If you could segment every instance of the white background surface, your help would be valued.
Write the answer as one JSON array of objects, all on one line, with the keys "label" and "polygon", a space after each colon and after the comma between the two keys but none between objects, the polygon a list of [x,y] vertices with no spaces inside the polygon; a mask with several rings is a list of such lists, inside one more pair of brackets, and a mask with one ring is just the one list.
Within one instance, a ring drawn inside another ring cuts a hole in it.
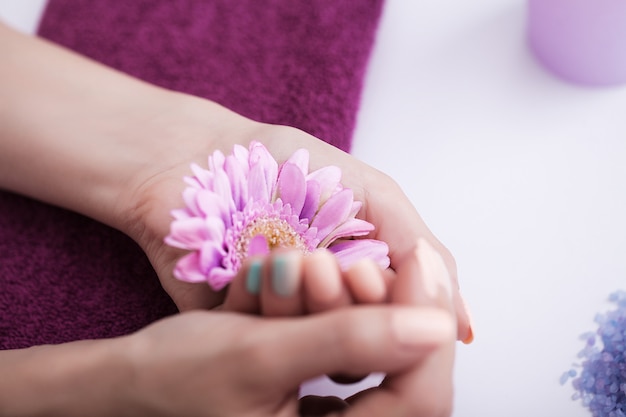
[{"label": "white background surface", "polygon": [[[571,400],[572,388],[559,386],[558,378],[574,361],[582,345],[577,335],[594,328],[593,315],[610,307],[605,301],[610,292],[626,286],[626,88],[592,89],[570,85],[550,75],[534,60],[525,43],[525,4],[523,0],[388,0],[369,72],[354,145],[354,154],[397,179],[438,237],[451,248],[457,259],[463,293],[472,308],[476,325],[476,341],[472,346],[459,345],[456,375],[455,417],[581,417],[590,415],[581,405]],[[0,0],[0,15],[21,29],[32,32],[44,0]]]}]

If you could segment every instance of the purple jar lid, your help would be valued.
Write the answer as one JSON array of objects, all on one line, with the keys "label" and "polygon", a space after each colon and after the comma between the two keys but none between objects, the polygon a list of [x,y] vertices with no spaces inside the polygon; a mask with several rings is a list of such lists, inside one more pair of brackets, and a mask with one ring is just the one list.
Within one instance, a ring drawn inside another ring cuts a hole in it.
[{"label": "purple jar lid", "polygon": [[573,83],[595,86],[610,86],[626,83],[626,0],[528,0],[528,36],[531,49],[542,64],[558,76]]}]

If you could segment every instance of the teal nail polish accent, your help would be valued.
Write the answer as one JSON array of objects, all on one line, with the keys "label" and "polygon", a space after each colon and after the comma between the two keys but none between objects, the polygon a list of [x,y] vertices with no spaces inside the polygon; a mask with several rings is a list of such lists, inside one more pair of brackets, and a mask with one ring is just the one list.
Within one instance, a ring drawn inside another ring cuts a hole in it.
[{"label": "teal nail polish accent", "polygon": [[293,289],[289,282],[290,278],[289,273],[289,258],[282,255],[277,255],[273,258],[271,278],[272,289],[276,294],[284,297],[288,297],[292,295]]},{"label": "teal nail polish accent", "polygon": [[261,280],[262,262],[259,260],[255,260],[250,263],[247,274],[246,281],[246,288],[248,292],[255,295],[259,294],[260,290]]}]

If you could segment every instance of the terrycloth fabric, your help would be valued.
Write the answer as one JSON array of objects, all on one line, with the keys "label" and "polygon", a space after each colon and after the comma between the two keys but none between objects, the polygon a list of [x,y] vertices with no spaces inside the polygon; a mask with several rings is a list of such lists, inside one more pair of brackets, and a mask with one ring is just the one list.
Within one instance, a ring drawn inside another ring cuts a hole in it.
[{"label": "terrycloth fabric", "polygon": [[[135,0],[127,2],[104,0],[50,0],[40,26],[39,34],[108,65],[160,86],[212,99],[250,118],[266,122],[296,126],[345,150],[350,147],[366,65],[384,0]],[[118,232],[82,216],[8,193],[0,192],[0,348],[15,348],[81,339],[110,337],[129,333],[177,310],[161,288],[155,273],[143,253],[130,239]]]}]

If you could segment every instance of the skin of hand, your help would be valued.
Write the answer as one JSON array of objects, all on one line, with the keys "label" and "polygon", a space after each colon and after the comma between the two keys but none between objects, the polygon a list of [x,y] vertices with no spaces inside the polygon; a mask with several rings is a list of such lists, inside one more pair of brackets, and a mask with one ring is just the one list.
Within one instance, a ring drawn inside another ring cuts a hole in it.
[{"label": "skin of hand", "polygon": [[[397,305],[352,307],[304,318],[263,319],[219,312],[192,312],[168,319],[127,338],[39,347],[1,353],[0,360],[4,385],[0,391],[1,415],[37,415],[10,408],[50,405],[61,415],[71,415],[67,402],[81,409],[73,414],[84,415],[84,410],[106,410],[119,404],[129,404],[129,410],[158,409],[168,416],[170,398],[160,395],[194,383],[193,377],[213,379],[213,384],[242,388],[263,386],[271,399],[237,396],[236,401],[266,410],[296,414],[295,387],[306,378],[322,374],[383,371],[390,375],[382,387],[352,399],[353,406],[340,416],[445,416],[450,400],[455,325],[462,339],[469,323],[458,294],[454,261],[448,252],[433,236],[399,187],[390,178],[344,153],[296,129],[253,122],[207,100],[163,90],[107,68],[47,42],[20,34],[0,24],[0,159],[0,187],[86,215],[127,233],[145,249],[165,288],[182,310],[217,306],[223,295],[211,293],[206,286],[190,285],[174,280],[170,271],[182,253],[162,244],[170,224],[169,210],[182,206],[182,176],[189,174],[189,163],[205,164],[207,156],[216,148],[229,153],[234,143],[263,142],[279,161],[286,159],[296,148],[307,147],[311,154],[311,169],[330,164],[342,167],[344,182],[364,204],[361,216],[378,227],[373,237],[387,242],[398,286],[419,276],[416,256],[419,236],[430,242],[446,262],[453,301],[420,309],[419,314],[401,318],[393,312],[415,308]],[[425,300],[396,298],[391,301],[418,306]],[[223,362],[223,380],[214,379],[213,367]],[[274,388],[268,379],[274,372],[281,377]],[[224,402],[224,415],[231,415],[227,399],[210,397]],[[211,364],[201,369],[198,354]],[[193,395],[177,390],[185,402]],[[242,342],[243,350],[228,356]],[[333,354],[318,355],[332,347]],[[203,386],[199,398],[209,391]],[[307,351],[305,341],[314,347]]]},{"label": "skin of hand", "polygon": [[[229,154],[236,143],[246,146],[253,140],[261,141],[279,162],[288,158],[295,150],[303,147],[309,149],[311,170],[330,164],[342,168],[344,186],[352,188],[355,198],[363,202],[360,217],[374,224],[376,228],[371,237],[385,241],[390,247],[391,267],[396,270],[415,249],[417,238],[425,238],[444,258],[453,284],[459,339],[466,340],[471,336],[469,316],[459,293],[454,258],[428,228],[399,186],[388,176],[330,145],[302,131],[291,127],[263,124],[237,114],[211,101],[158,88],[108,68],[43,40],[20,34],[0,24],[0,53],[4,58],[0,64],[0,176],[0,187],[81,213],[125,232],[141,245],[151,261],[164,287],[181,311],[199,308],[213,308],[222,302],[224,294],[215,294],[207,286],[178,282],[172,275],[174,264],[184,253],[163,244],[171,221],[170,210],[182,207],[183,176],[190,174],[191,162],[206,166],[208,155],[217,149]],[[36,170],[21,161],[31,161],[37,164]]]},{"label": "skin of hand", "polygon": [[[221,310],[268,316],[295,316],[318,313],[356,304],[381,304],[389,301],[390,271],[384,271],[371,259],[361,259],[345,270],[341,269],[335,256],[326,249],[319,249],[307,255],[295,250],[289,251],[276,250],[265,256],[259,256],[247,260],[229,285],[226,297]],[[287,272],[282,282],[287,283],[288,293],[284,288],[274,289],[272,276],[275,261],[278,257],[282,265],[288,265]],[[253,269],[255,263],[259,271],[257,284],[249,284],[248,275]]]},{"label": "skin of hand", "polygon": [[[390,287],[393,305],[354,306],[298,318],[256,318],[225,312],[191,312],[149,327],[127,340],[135,371],[138,395],[126,407],[139,415],[145,413],[155,416],[178,412],[184,415],[247,416],[331,416],[360,417],[376,415],[446,417],[450,415],[452,402],[452,366],[454,361],[455,331],[451,285],[444,261],[427,241],[421,239]],[[368,373],[374,371],[385,372],[387,376],[381,386],[364,391],[344,402],[336,398],[310,397],[298,401],[297,390],[303,381],[322,374]],[[172,385],[171,381],[181,381],[179,385]],[[224,379],[211,379],[220,374]],[[319,355],[330,351],[333,355]]]},{"label": "skin of hand", "polygon": [[[232,119],[232,133],[225,133],[223,144],[218,137],[215,141],[197,139],[211,136],[210,132],[194,135],[186,143],[191,153],[188,157],[163,163],[171,169],[158,171],[158,166],[151,166],[151,172],[142,175],[150,180],[137,182],[142,185],[131,194],[127,218],[132,220],[132,228],[126,228],[126,232],[135,237],[149,256],[159,275],[164,286],[182,311],[197,308],[212,308],[222,301],[223,295],[213,294],[208,288],[195,284],[181,283],[174,279],[171,272],[183,252],[168,247],[162,243],[172,219],[165,207],[175,208],[183,206],[181,195],[184,185],[180,178],[190,174],[189,163],[192,154],[206,160],[208,154],[215,148],[231,151],[234,142],[247,146],[250,140],[257,140],[265,144],[278,161],[283,161],[297,149],[305,147],[311,152],[311,170],[327,165],[337,165],[343,170],[342,183],[352,189],[356,199],[365,203],[359,216],[377,226],[371,237],[385,241],[390,247],[391,269],[397,269],[416,249],[416,241],[420,238],[427,239],[445,260],[454,289],[454,298],[459,326],[458,338],[465,341],[470,335],[470,319],[458,290],[456,267],[452,254],[435,238],[406,196],[391,178],[345,153],[299,130],[290,127],[258,124],[235,114],[229,114],[224,120]],[[251,126],[243,131],[241,126]]]},{"label": "skin of hand", "polygon": [[[137,397],[147,401],[129,408],[157,417],[162,411],[150,403],[158,399],[162,408],[172,410],[162,415],[269,416],[326,415],[317,413],[313,410],[343,410],[345,416],[372,416],[372,406],[382,411],[373,415],[427,416],[434,410],[447,412],[451,398],[445,403],[430,403],[419,408],[419,414],[415,414],[414,393],[408,397],[400,384],[363,393],[349,405],[336,399],[310,398],[298,403],[298,388],[302,382],[325,373],[370,372],[374,370],[400,375],[403,369],[411,369],[454,344],[454,322],[444,310],[377,306],[373,307],[355,307],[306,317],[282,319],[255,318],[224,312],[192,312],[180,314],[184,318],[148,327],[137,342],[135,366],[141,367],[144,378],[137,382],[147,391]],[[177,333],[184,333],[187,339],[173,338]],[[174,388],[171,382],[180,380],[180,384]],[[331,356],[318,354],[332,351]]]}]

